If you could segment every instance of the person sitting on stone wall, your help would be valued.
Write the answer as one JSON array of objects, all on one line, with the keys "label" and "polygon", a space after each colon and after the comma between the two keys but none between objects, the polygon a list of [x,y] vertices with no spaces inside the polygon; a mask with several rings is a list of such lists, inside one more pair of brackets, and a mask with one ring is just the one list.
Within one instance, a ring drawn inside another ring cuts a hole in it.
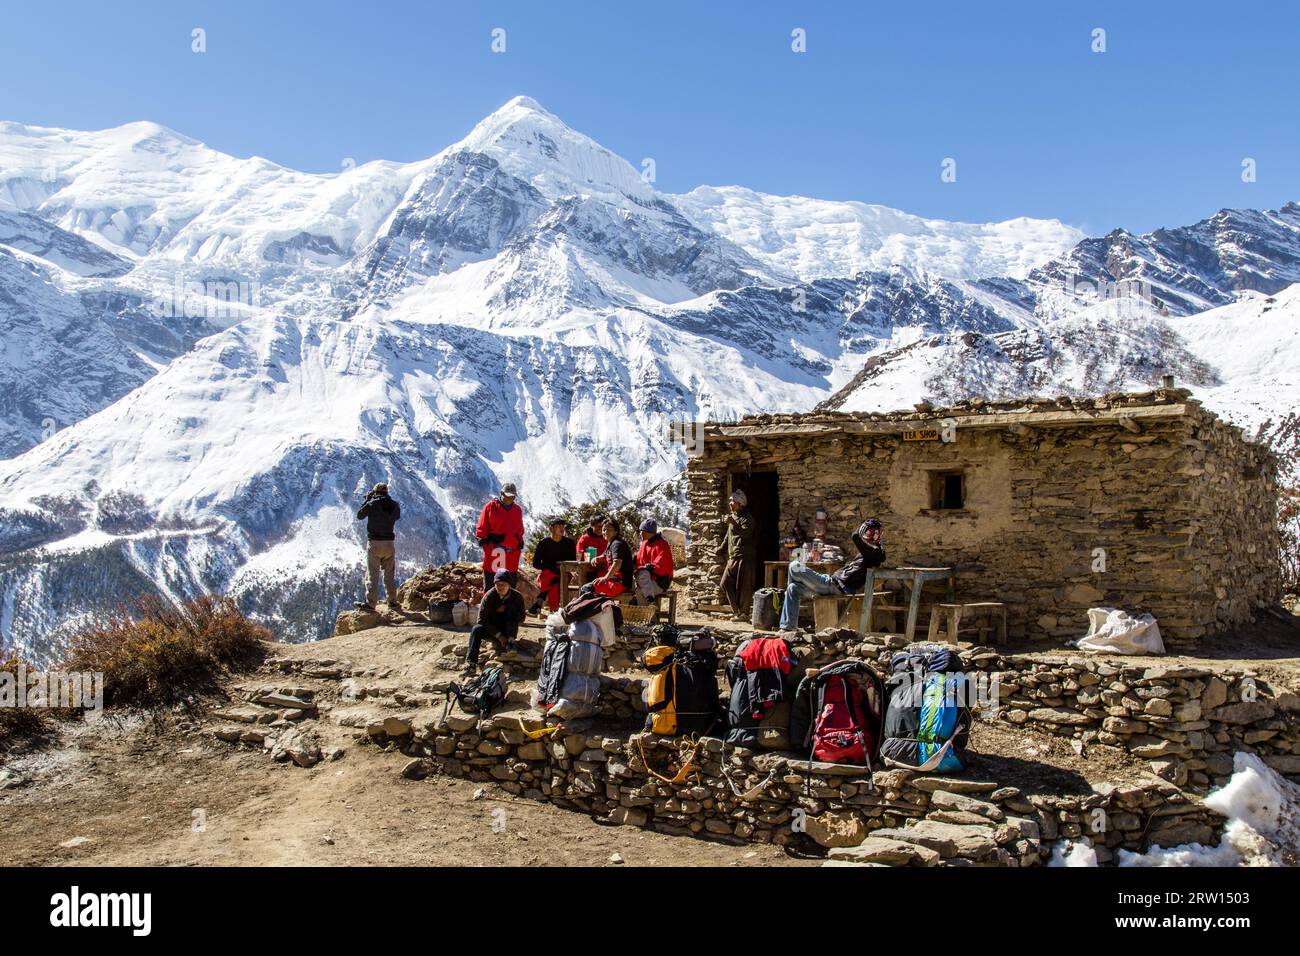
[{"label": "person sitting on stone wall", "polygon": [[511,573],[505,569],[498,569],[493,576],[493,587],[486,592],[480,606],[478,621],[471,630],[466,664],[463,674],[470,675],[476,674],[481,643],[485,638],[493,640],[502,650],[512,646],[517,638],[519,628],[525,617],[524,601],[520,592],[511,586]]},{"label": "person sitting on stone wall", "polygon": [[674,561],[669,543],[659,534],[657,523],[652,519],[644,519],[639,528],[642,542],[637,553],[635,576],[636,593],[634,600],[637,605],[648,605],[670,588],[674,574]]},{"label": "person sitting on stone wall", "polygon": [[863,522],[851,537],[859,554],[833,574],[823,574],[809,569],[800,559],[792,560],[788,567],[788,581],[780,621],[780,631],[793,632],[797,630],[800,604],[805,594],[838,596],[856,594],[865,582],[867,569],[880,566],[885,561],[885,552],[881,543],[883,525],[873,517]]}]

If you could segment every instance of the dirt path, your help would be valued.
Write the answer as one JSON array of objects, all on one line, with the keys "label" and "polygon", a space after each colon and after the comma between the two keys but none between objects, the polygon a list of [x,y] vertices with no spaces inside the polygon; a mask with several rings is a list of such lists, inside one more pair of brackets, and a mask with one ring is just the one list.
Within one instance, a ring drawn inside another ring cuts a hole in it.
[{"label": "dirt path", "polygon": [[[402,754],[371,747],[350,747],[343,759],[307,769],[272,762],[263,754],[205,740],[197,734],[161,733],[139,721],[121,729],[86,730],[70,735],[43,755],[10,761],[32,778],[28,786],[0,793],[0,859],[19,865],[489,865],[608,865],[615,852],[629,865],[814,865],[771,847],[734,846],[598,824],[586,816],[509,795],[492,787],[477,801],[478,784],[451,778],[401,779]],[[79,838],[89,841],[67,848],[59,844]],[[197,829],[195,811],[202,810],[204,827]]]}]

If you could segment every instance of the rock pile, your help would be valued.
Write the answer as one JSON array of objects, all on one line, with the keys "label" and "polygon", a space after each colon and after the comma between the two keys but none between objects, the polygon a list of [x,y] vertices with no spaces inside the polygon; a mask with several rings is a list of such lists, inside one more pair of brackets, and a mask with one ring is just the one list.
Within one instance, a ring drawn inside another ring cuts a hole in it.
[{"label": "rock pile", "polygon": [[212,732],[218,739],[265,750],[278,762],[291,762],[300,767],[311,767],[325,759],[337,759],[341,751],[323,751],[314,732],[294,726],[301,721],[318,716],[313,690],[296,686],[268,687],[245,687],[237,687],[246,703],[230,705],[213,712],[212,716],[224,723]]},{"label": "rock pile", "polygon": [[[480,565],[463,562],[453,562],[438,566],[427,566],[399,586],[395,604],[382,604],[375,611],[353,610],[340,613],[336,621],[335,635],[345,635],[380,626],[428,623],[427,612],[431,606],[440,602],[463,601],[472,606],[477,606],[483,597],[483,573]],[[532,571],[521,567],[516,585],[527,608],[535,601],[539,592]]]}]

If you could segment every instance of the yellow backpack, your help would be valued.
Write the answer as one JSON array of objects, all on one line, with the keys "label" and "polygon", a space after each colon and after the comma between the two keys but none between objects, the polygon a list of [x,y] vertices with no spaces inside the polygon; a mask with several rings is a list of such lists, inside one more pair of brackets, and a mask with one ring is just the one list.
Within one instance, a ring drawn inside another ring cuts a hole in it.
[{"label": "yellow backpack", "polygon": [[663,735],[674,735],[677,731],[677,717],[674,697],[676,649],[671,645],[656,645],[646,650],[643,662],[652,676],[646,687],[645,698],[648,713],[646,726],[649,731]]}]

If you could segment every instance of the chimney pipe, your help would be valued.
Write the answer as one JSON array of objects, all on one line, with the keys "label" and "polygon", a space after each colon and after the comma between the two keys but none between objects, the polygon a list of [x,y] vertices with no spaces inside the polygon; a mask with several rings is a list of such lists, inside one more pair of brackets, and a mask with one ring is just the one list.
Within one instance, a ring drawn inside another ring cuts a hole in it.
[{"label": "chimney pipe", "polygon": [[1173,389],[1175,380],[1173,374],[1164,374],[1162,377],[1162,387],[1166,389]]}]

